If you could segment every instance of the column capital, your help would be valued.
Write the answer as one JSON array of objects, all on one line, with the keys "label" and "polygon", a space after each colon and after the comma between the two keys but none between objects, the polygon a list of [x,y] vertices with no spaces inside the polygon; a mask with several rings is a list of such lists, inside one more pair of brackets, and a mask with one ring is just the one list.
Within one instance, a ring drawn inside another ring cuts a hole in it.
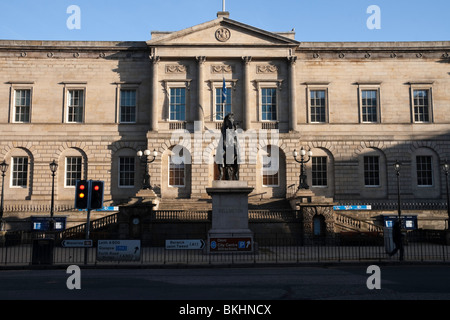
[{"label": "column capital", "polygon": [[290,64],[291,65],[295,65],[297,60],[297,56],[288,56],[287,58]]},{"label": "column capital", "polygon": [[201,65],[205,63],[206,61],[206,56],[196,56],[196,58],[197,62]]},{"label": "column capital", "polygon": [[153,64],[156,64],[160,62],[160,56],[152,55],[149,56],[149,57]]},{"label": "column capital", "polygon": [[243,56],[242,59],[245,64],[249,64],[251,62],[252,58],[251,56]]}]

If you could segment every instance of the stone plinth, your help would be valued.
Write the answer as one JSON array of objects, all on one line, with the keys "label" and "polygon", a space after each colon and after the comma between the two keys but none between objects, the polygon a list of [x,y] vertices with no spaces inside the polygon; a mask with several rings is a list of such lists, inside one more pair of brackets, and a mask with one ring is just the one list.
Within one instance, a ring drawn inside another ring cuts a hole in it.
[{"label": "stone plinth", "polygon": [[153,190],[154,189],[141,189],[135,196],[131,198],[130,204],[135,205],[139,204],[144,205],[155,205],[157,201],[157,196]]},{"label": "stone plinth", "polygon": [[253,251],[253,233],[248,227],[248,194],[252,192],[253,188],[249,187],[245,181],[225,180],[213,181],[211,188],[206,188],[207,193],[212,197],[212,227],[208,233],[208,248],[209,252],[249,252]]}]

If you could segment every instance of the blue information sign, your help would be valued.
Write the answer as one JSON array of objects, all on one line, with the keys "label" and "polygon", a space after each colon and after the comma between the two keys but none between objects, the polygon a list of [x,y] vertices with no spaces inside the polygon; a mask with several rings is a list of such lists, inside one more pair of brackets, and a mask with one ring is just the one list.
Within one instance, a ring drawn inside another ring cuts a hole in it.
[{"label": "blue information sign", "polygon": [[[49,229],[51,217],[33,217],[32,215],[31,220],[31,227],[33,231],[48,231]],[[54,217],[53,220],[55,221],[54,230],[64,230],[66,227],[66,217]]]},{"label": "blue information sign", "polygon": [[341,205],[339,206],[333,206],[333,208],[335,211],[346,210],[371,210],[371,205]]}]

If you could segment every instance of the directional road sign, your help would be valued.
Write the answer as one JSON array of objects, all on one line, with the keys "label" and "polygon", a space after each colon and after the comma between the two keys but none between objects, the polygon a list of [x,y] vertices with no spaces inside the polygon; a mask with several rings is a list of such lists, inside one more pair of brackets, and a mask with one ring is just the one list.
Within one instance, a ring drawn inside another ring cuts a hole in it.
[{"label": "directional road sign", "polygon": [[63,246],[61,247],[70,248],[81,248],[92,247],[93,245],[93,241],[91,240],[63,240],[61,244]]},{"label": "directional road sign", "polygon": [[166,240],[165,248],[168,249],[181,249],[188,250],[199,249],[203,249],[205,245],[205,244],[204,240]]}]

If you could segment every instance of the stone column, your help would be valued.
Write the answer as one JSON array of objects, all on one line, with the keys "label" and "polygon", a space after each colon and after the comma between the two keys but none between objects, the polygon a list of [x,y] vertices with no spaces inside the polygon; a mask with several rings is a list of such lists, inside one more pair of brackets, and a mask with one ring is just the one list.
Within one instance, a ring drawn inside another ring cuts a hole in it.
[{"label": "stone column", "polygon": [[251,117],[250,94],[249,68],[249,67],[252,57],[246,56],[242,57],[244,65],[243,66],[243,91],[244,89],[243,98],[244,96],[243,103],[243,109],[242,107],[244,122],[243,129],[246,130],[250,129],[251,125],[250,117]]},{"label": "stone column", "polygon": [[289,96],[289,131],[291,132],[292,131],[296,132],[297,130],[297,109],[295,103],[296,105],[296,88],[295,84],[296,80],[295,73],[295,66],[297,58],[296,56],[290,56],[288,57],[289,67],[289,91],[290,89]]},{"label": "stone column", "polygon": [[198,127],[202,131],[203,131],[204,125],[204,109],[207,104],[204,101],[204,68],[204,64],[206,60],[206,56],[197,56],[196,58],[198,65],[198,81],[197,85],[198,87],[197,91],[198,103],[197,108],[195,111],[195,117],[194,121],[196,121],[200,122]]},{"label": "stone column", "polygon": [[158,64],[160,60],[159,56],[154,55],[149,57],[151,58],[152,64],[152,97],[150,109],[150,130],[153,131],[158,131],[158,119],[159,121],[158,112]]}]

